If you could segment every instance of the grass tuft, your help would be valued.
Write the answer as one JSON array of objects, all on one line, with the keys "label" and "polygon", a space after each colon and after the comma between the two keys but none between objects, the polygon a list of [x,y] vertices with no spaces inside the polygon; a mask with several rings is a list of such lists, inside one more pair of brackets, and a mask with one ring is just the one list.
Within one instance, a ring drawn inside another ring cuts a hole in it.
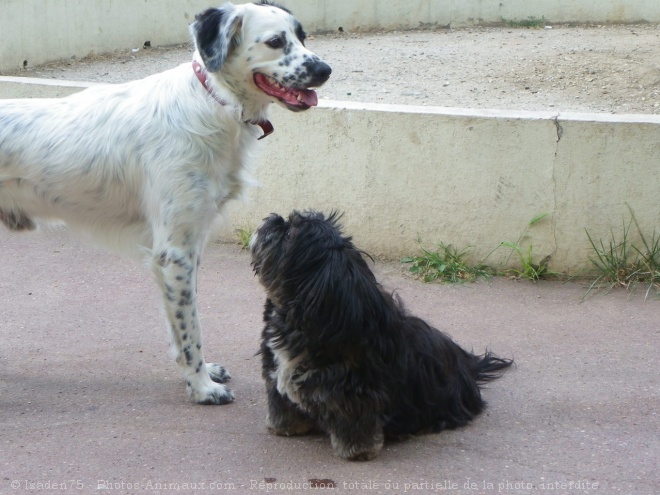
[{"label": "grass tuft", "polygon": [[501,17],[502,22],[508,27],[515,28],[535,28],[535,29],[543,27],[546,25],[546,21],[544,17],[538,18],[534,16],[531,16],[526,19],[522,20],[512,20]]},{"label": "grass tuft", "polygon": [[[548,216],[548,213],[541,213],[534,216],[528,223],[515,242],[508,241],[502,242],[485,257],[484,261],[500,248],[505,248],[510,249],[510,254],[503,263],[505,268],[497,274],[503,275],[512,274],[517,278],[521,278],[536,281],[553,276],[557,276],[557,274],[549,269],[548,264],[551,258],[549,254],[536,263],[533,256],[533,245],[530,243],[527,248],[523,248],[521,241],[528,233],[529,229]],[[514,268],[506,268],[514,254],[516,255],[520,264],[520,269]]]},{"label": "grass tuft", "polygon": [[236,229],[236,235],[241,246],[241,249],[248,249],[252,235],[254,231],[249,225],[245,228],[240,228]]},{"label": "grass tuft", "polygon": [[[596,242],[589,232],[585,230],[594,255],[589,258],[595,267],[598,275],[589,287],[584,297],[585,298],[594,290],[603,289],[609,291],[616,287],[622,287],[632,291],[640,284],[647,284],[646,299],[654,289],[656,293],[660,293],[660,236],[654,231],[650,239],[644,235],[638,223],[631,207],[627,204],[631,217],[628,223],[624,219],[621,237],[619,240],[613,230],[610,231],[610,238],[606,243],[602,239]],[[641,245],[635,245],[631,239],[631,228],[634,223]]]},{"label": "grass tuft", "polygon": [[[531,243],[524,248],[521,242],[528,234],[529,229],[547,217],[548,213],[542,213],[533,217],[515,242],[503,242],[494,249],[477,265],[470,265],[465,258],[470,248],[459,250],[449,244],[440,243],[436,252],[421,248],[422,255],[406,257],[400,261],[411,265],[408,271],[426,282],[436,281],[453,283],[481,279],[488,280],[495,275],[509,275],[534,281],[561,276],[548,268],[550,256],[546,256],[539,261],[535,261],[533,247]],[[597,240],[585,229],[593,254],[588,258],[596,269],[597,276],[583,297],[584,300],[592,291],[602,289],[611,290],[616,287],[623,287],[631,291],[643,284],[647,285],[645,299],[653,293],[660,297],[660,235],[654,231],[651,236],[644,235],[631,207],[627,205],[630,212],[630,221],[623,221],[623,229],[620,239],[612,229],[608,240]],[[509,255],[498,269],[488,266],[485,262],[495,251],[502,248],[510,249]],[[520,268],[510,268],[509,264],[513,256],[517,257]]]},{"label": "grass tuft", "polygon": [[533,246],[531,242],[525,251],[520,243],[530,227],[534,226],[546,217],[549,213],[541,213],[536,215],[532,218],[515,243],[511,242],[502,242],[501,246],[511,249],[513,253],[517,254],[521,266],[521,270],[513,269],[510,270],[519,278],[524,278],[530,280],[537,281],[553,273],[547,267],[551,256],[546,256],[540,262],[535,263],[533,257]]},{"label": "grass tuft", "polygon": [[466,262],[465,257],[469,250],[469,247],[461,250],[441,242],[438,246],[439,250],[434,252],[421,248],[423,254],[418,256],[410,257],[406,257],[401,260],[404,263],[410,263],[409,272],[419,277],[425,282],[431,282],[435,281],[452,283],[468,281],[474,281],[479,278],[486,280],[491,279],[491,273],[486,265],[471,265]]}]

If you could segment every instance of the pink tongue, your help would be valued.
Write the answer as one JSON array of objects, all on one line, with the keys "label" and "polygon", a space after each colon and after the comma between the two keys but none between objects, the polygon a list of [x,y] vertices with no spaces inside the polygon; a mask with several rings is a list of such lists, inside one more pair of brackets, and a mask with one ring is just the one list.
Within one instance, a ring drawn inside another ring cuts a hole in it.
[{"label": "pink tongue", "polygon": [[303,102],[308,106],[317,106],[318,102],[318,100],[316,92],[312,90],[300,90],[300,95]]},{"label": "pink tongue", "polygon": [[[256,84],[266,93],[281,99],[285,101],[289,104],[295,106],[305,105],[309,107],[316,106],[318,105],[318,100],[316,92],[314,90],[304,89],[289,89],[280,87],[276,88],[272,85],[264,75],[257,73],[254,79]],[[300,101],[297,100],[299,96]]]}]

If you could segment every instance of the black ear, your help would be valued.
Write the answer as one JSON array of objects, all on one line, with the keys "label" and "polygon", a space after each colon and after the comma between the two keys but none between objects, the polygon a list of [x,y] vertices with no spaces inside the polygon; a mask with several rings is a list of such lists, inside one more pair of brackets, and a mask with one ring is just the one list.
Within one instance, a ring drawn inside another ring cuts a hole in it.
[{"label": "black ear", "polygon": [[240,43],[240,30],[242,23],[242,18],[238,15],[237,10],[232,4],[227,4],[219,8],[211,8],[197,15],[195,20],[190,27],[190,31],[203,61],[208,71],[213,72],[220,70],[231,50]]},{"label": "black ear", "polygon": [[344,246],[324,251],[325,256],[308,272],[307,279],[298,283],[299,293],[296,298],[300,305],[294,310],[302,322],[300,326],[308,332],[307,337],[311,343],[319,346],[340,344],[349,345],[356,339],[365,338],[378,328],[379,319],[382,313],[383,299],[380,288],[360,251],[356,249],[348,239],[344,238]]}]

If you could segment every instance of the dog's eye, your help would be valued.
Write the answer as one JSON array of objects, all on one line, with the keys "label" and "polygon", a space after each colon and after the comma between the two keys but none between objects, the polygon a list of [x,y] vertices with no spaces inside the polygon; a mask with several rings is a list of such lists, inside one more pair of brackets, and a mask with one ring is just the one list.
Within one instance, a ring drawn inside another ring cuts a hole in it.
[{"label": "dog's eye", "polygon": [[273,38],[267,41],[266,40],[266,44],[271,48],[274,49],[278,49],[283,48],[284,44],[283,40],[279,37],[273,37]]}]

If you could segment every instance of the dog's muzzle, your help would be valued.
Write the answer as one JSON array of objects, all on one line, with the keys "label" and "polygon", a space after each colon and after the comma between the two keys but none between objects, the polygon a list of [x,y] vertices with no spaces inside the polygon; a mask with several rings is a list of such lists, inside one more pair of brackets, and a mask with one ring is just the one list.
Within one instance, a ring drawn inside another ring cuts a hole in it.
[{"label": "dog's muzzle", "polygon": [[310,59],[302,64],[305,68],[310,79],[307,87],[318,87],[324,84],[330,77],[332,70],[328,64],[317,58]]}]

